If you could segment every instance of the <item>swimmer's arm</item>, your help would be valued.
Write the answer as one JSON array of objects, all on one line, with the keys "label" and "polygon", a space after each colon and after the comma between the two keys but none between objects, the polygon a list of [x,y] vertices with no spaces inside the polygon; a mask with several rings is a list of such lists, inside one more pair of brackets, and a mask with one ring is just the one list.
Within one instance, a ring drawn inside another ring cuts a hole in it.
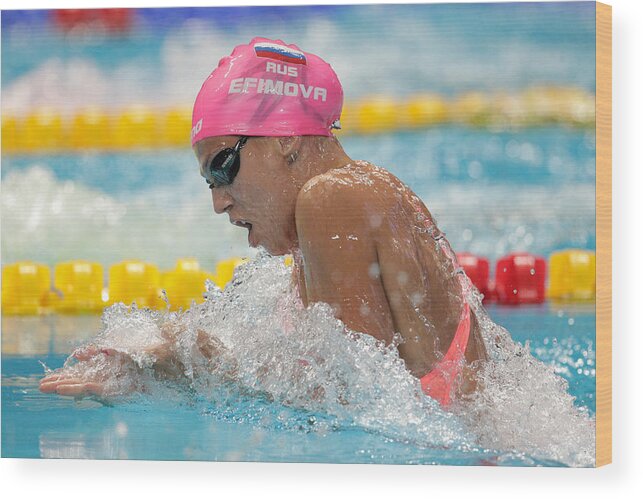
[{"label": "swimmer's arm", "polygon": [[299,251],[295,251],[293,255],[293,261],[291,279],[291,284],[298,294],[303,304],[307,304],[307,300],[305,280],[304,275],[304,265],[302,256]]},{"label": "swimmer's arm", "polygon": [[370,195],[359,191],[364,187],[346,186],[318,182],[313,186],[303,190],[298,197],[296,209],[296,223],[299,242],[305,264],[305,286],[307,298],[305,305],[315,302],[325,302],[334,307],[336,317],[352,330],[367,333],[389,345],[393,340],[394,328],[391,313],[379,275],[379,264],[375,242],[370,232],[369,215],[364,196]]},{"label": "swimmer's arm", "polygon": [[[63,367],[49,372],[39,381],[39,390],[44,393],[53,393],[63,396],[72,396],[78,399],[92,396],[105,402],[114,397],[124,395],[135,390],[135,383],[130,383],[127,387],[122,383],[115,389],[112,379],[121,378],[127,371],[130,377],[139,370],[133,360],[127,355],[112,349],[100,348],[90,344],[74,351]],[[104,370],[109,366],[111,374],[110,376],[95,369],[98,362]],[[67,365],[68,360],[75,360],[77,364]]]},{"label": "swimmer's arm", "polygon": [[[175,329],[171,327],[163,327],[160,334],[164,339],[163,343],[151,349],[147,349],[146,353],[151,354],[155,360],[152,367],[156,376],[163,379],[174,380],[180,380],[185,377],[187,369],[178,355],[179,337],[184,331]],[[206,361],[207,369],[211,372],[218,371],[229,379],[236,375],[237,367],[236,362],[227,355],[228,351],[224,344],[216,337],[207,333],[200,328],[196,335],[195,345],[198,352]],[[223,361],[224,357],[226,361],[224,366]]]},{"label": "swimmer's arm", "polygon": [[[79,374],[78,369],[58,369],[48,374],[40,380],[39,389],[44,393],[52,393],[79,398],[92,396],[106,401],[115,396],[121,396],[141,389],[136,379],[142,375],[141,369],[129,355],[112,349],[98,348],[92,344],[75,351],[71,356],[79,363],[85,363],[89,367],[97,362],[108,362],[112,365],[110,377],[122,377],[126,373],[132,382],[128,384],[126,392],[113,393],[109,391],[110,379],[101,374],[89,378],[85,375]],[[187,379],[185,375],[186,369],[177,354],[177,341],[180,331],[162,327],[163,342],[148,348],[143,351],[154,358],[151,368],[155,376],[160,379],[180,382]],[[228,380],[234,380],[237,372],[236,362],[225,355],[225,347],[221,342],[200,329],[197,333],[196,346],[199,352],[206,360],[211,372],[216,370]],[[225,366],[222,361],[223,356],[227,357]]]}]

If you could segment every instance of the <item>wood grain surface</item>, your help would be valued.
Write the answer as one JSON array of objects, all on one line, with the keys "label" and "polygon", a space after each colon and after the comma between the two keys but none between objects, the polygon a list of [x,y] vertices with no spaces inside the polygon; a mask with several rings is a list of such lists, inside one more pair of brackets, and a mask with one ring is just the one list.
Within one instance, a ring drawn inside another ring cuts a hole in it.
[{"label": "wood grain surface", "polygon": [[611,6],[596,2],[596,214],[597,246],[596,269],[597,288],[596,305],[596,466],[601,466],[612,462],[612,291],[611,287],[612,247],[612,200],[611,196],[612,186],[612,12]]}]

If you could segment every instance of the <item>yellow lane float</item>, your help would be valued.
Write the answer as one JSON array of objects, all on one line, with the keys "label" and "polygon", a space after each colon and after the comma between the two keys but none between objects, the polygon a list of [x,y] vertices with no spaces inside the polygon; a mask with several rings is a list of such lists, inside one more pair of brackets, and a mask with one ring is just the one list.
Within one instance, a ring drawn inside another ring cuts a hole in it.
[{"label": "yellow lane float", "polygon": [[162,130],[162,134],[161,141],[163,145],[175,147],[189,147],[190,141],[191,119],[191,109],[171,109],[163,115]]},{"label": "yellow lane float", "polygon": [[[118,302],[163,310],[167,306],[161,297],[161,289],[165,289],[172,310],[187,309],[193,302],[202,303],[205,290],[205,280],[209,279],[222,289],[231,281],[236,267],[245,263],[248,259],[235,257],[219,261],[216,266],[216,274],[212,275],[201,268],[199,262],[193,258],[179,259],[174,269],[161,273],[156,265],[137,260],[128,260],[112,265],[109,270],[108,296],[103,296],[103,269],[100,264],[81,260],[61,263],[55,265],[54,290],[51,285],[50,269],[47,265],[26,261],[4,265],[2,272],[2,313],[8,315],[32,315],[46,313],[51,310],[67,313],[83,313],[100,311],[102,307]],[[554,252],[549,259],[547,273],[549,279],[548,298],[552,300],[572,300],[579,301],[596,300],[596,257],[593,251],[572,249]],[[293,265],[292,255],[284,257],[284,265]]]},{"label": "yellow lane float", "polygon": [[487,95],[481,92],[470,92],[457,97],[455,101],[451,103],[449,110],[449,117],[451,122],[478,126],[485,126],[490,124],[492,117],[492,99]]},{"label": "yellow lane float", "polygon": [[201,303],[204,301],[203,296],[205,290],[205,282],[208,278],[214,280],[212,276],[201,269],[198,260],[191,258],[178,260],[175,269],[161,273],[161,286],[165,290],[170,304],[171,310],[177,310],[181,308],[185,310],[191,306],[192,302]]},{"label": "yellow lane float", "polygon": [[386,96],[373,96],[362,100],[357,104],[356,113],[356,131],[360,133],[379,133],[394,130],[399,127],[399,121],[400,111],[399,104],[393,99]]},{"label": "yellow lane float", "polygon": [[122,113],[118,116],[114,124],[113,131],[113,141],[112,146],[116,149],[149,148],[160,143],[157,128],[157,118],[153,110],[143,106],[133,106]]},{"label": "yellow lane float", "polygon": [[57,310],[64,313],[87,313],[102,311],[104,304],[102,299],[103,279],[103,268],[101,264],[80,260],[56,264],[54,272],[54,287],[62,293],[60,299],[56,305]]},{"label": "yellow lane float", "polygon": [[157,266],[138,260],[128,260],[112,265],[109,270],[109,288],[108,304],[122,302],[128,305],[135,302],[139,308],[147,307],[152,308],[158,308],[164,306],[161,296],[161,287],[160,274]]},{"label": "yellow lane float", "polygon": [[553,253],[549,259],[549,272],[550,280],[548,294],[549,299],[564,300],[594,300],[596,295],[596,259],[595,252],[575,249],[569,249]]},{"label": "yellow lane float", "polygon": [[440,96],[428,94],[414,95],[407,100],[403,109],[403,123],[406,127],[413,128],[421,128],[447,122],[448,116],[448,107],[446,103]]},{"label": "yellow lane float", "polygon": [[40,264],[29,261],[23,261],[3,266],[2,274],[2,313],[10,315],[30,315],[44,313],[48,305],[51,285],[50,268],[46,265]]},{"label": "yellow lane float", "polygon": [[112,142],[112,125],[110,117],[98,108],[88,108],[75,115],[72,121],[70,129],[69,140],[70,147],[74,149],[102,149],[109,148]]},{"label": "yellow lane float", "polygon": [[214,281],[216,285],[223,289],[232,279],[235,268],[244,263],[249,259],[245,258],[241,258],[235,257],[218,262],[216,266],[216,273],[214,277]]},{"label": "yellow lane float", "polygon": [[66,130],[64,129],[61,115],[56,110],[50,109],[43,109],[27,115],[23,125],[20,130],[22,146],[28,151],[56,151],[64,148],[66,141]]},{"label": "yellow lane float", "polygon": [[13,154],[21,150],[22,146],[19,140],[20,136],[19,123],[18,119],[14,116],[6,115],[2,114],[2,119],[1,127],[2,149],[3,154]]},{"label": "yellow lane float", "polygon": [[[422,92],[402,98],[395,98],[385,95],[369,95],[352,102],[344,102],[341,118],[342,129],[334,132],[340,136],[351,134],[371,134],[420,129],[444,123],[455,123],[460,125],[501,127],[514,126],[539,126],[560,123],[576,126],[592,126],[595,122],[595,95],[585,89],[572,87],[541,86],[528,88],[517,92],[466,92],[449,99],[439,95]],[[57,109],[47,108],[31,110],[22,115],[14,113],[2,116],[2,138],[3,154],[35,153],[90,149],[113,151],[157,147],[188,147],[191,124],[191,111],[190,107],[154,108],[143,105],[135,105],[126,109],[110,110],[93,107],[78,110],[74,116],[63,116]]]},{"label": "yellow lane float", "polygon": [[350,103],[344,102],[342,109],[340,121],[342,129],[334,129],[333,132],[336,135],[340,137],[347,134],[354,133],[358,126],[358,121],[357,108]]}]

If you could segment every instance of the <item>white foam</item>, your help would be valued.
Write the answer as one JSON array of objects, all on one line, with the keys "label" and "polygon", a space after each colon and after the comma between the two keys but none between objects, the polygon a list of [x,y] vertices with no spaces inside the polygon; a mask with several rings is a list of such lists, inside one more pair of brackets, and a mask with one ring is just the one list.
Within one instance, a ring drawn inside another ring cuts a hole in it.
[{"label": "white foam", "polygon": [[481,388],[455,410],[477,436],[477,442],[485,447],[493,449],[511,450],[546,460],[552,460],[574,466],[593,466],[595,457],[595,422],[586,408],[574,405],[574,397],[569,394],[567,381],[558,375],[554,366],[546,364],[532,356],[528,343],[523,346],[512,341],[509,332],[491,320],[481,304],[479,293],[473,292],[469,298],[481,326],[489,358],[478,375]]}]

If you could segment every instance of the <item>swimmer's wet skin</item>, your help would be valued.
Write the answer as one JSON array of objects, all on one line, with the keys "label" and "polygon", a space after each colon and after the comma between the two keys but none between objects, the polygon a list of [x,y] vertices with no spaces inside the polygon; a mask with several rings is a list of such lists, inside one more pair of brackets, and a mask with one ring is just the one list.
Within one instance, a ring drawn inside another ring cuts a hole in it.
[{"label": "swimmer's wet skin", "polygon": [[[204,179],[210,188],[216,214],[227,214],[232,224],[247,229],[249,245],[263,247],[272,255],[294,254],[293,281],[304,307],[320,301],[332,305],[335,315],[351,330],[367,333],[388,345],[394,343],[408,370],[421,381],[423,391],[447,407],[460,396],[476,391],[475,373],[480,362],[488,358],[476,316],[468,301],[470,292],[468,279],[459,270],[454,254],[423,202],[392,174],[365,161],[351,160],[331,131],[338,127],[344,97],[341,85],[333,69],[319,57],[277,40],[254,38],[249,44],[236,46],[231,55],[223,58],[201,87],[194,106],[191,140]],[[64,370],[42,379],[41,390],[65,395],[104,395],[103,380],[82,380]],[[165,375],[180,375],[181,363],[168,356],[151,356]],[[170,353],[176,336],[169,335],[159,348]],[[91,351],[85,360],[111,357],[105,352]],[[214,358],[220,350],[207,347],[200,353]],[[126,370],[127,359],[117,359]]]}]

